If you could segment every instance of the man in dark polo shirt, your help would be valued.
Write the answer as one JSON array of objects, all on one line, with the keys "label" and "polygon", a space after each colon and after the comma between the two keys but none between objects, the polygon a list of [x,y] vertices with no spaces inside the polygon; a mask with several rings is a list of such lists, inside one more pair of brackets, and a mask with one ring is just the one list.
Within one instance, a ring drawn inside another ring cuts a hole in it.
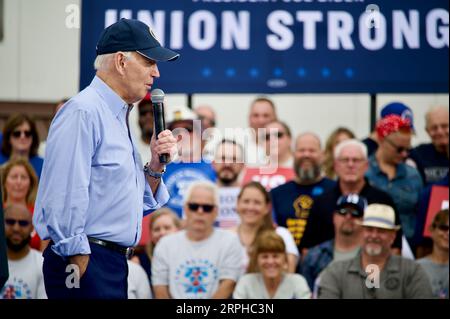
[{"label": "man in dark polo shirt", "polygon": [[[368,204],[376,203],[389,205],[395,209],[395,205],[391,197],[383,191],[373,187],[368,183],[364,176],[368,168],[367,148],[363,143],[355,139],[342,141],[335,149],[334,157],[335,159],[335,171],[338,177],[338,181],[335,187],[318,197],[315,202],[311,210],[308,220],[308,227],[305,232],[303,238],[303,243],[304,247],[309,248],[331,239],[334,238],[334,229],[332,217],[336,202],[341,195],[357,194],[367,199]],[[399,229],[394,244],[394,253],[400,254],[402,243],[402,233]],[[396,224],[399,224],[399,218],[397,210],[395,213]]]}]

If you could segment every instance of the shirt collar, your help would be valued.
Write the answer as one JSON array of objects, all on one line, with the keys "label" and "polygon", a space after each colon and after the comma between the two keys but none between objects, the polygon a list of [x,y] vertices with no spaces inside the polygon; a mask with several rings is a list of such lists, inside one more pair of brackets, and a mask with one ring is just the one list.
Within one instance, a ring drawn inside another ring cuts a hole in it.
[{"label": "shirt collar", "polygon": [[101,79],[97,76],[95,76],[90,85],[105,101],[107,106],[109,107],[114,115],[117,116],[123,111],[124,107],[128,107],[128,104],[110,87]]}]

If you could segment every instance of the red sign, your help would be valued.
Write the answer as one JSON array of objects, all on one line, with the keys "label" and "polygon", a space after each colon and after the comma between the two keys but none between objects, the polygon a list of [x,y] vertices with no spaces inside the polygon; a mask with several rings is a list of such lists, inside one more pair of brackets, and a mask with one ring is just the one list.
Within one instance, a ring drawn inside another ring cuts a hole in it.
[{"label": "red sign", "polygon": [[431,234],[429,230],[431,224],[435,216],[440,210],[445,209],[449,207],[449,187],[441,186],[432,186],[431,194],[427,214],[425,226],[423,233],[423,237],[431,237]]},{"label": "red sign", "polygon": [[295,178],[295,173],[293,169],[289,168],[277,168],[275,172],[270,174],[265,174],[261,173],[259,168],[246,168],[242,182],[242,186],[243,185],[251,181],[255,181],[259,182],[269,191],[274,188],[283,184]]}]

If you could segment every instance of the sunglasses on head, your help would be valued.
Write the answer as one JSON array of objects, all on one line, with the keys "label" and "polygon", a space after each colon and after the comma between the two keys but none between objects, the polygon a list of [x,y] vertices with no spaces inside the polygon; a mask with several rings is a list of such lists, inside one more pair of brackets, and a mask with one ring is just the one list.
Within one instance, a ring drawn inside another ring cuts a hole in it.
[{"label": "sunglasses on head", "polygon": [[30,222],[26,220],[19,220],[8,218],[5,219],[5,224],[10,226],[14,226],[17,222],[21,227],[25,227],[29,226]]},{"label": "sunglasses on head", "polygon": [[349,208],[342,208],[337,210],[337,213],[343,216],[348,215],[346,214],[351,214],[352,217],[356,217],[358,218],[363,216],[363,214],[359,211],[357,209]]},{"label": "sunglasses on head", "polygon": [[13,131],[11,135],[16,138],[17,138],[21,137],[22,133],[28,138],[32,136],[32,132],[28,130],[24,131],[16,130],[18,131]]},{"label": "sunglasses on head", "polygon": [[284,137],[285,133],[280,131],[275,134],[271,134],[269,133],[265,135],[265,139],[268,140],[270,140],[271,137],[274,136],[278,138],[280,138]]},{"label": "sunglasses on head", "polygon": [[449,225],[443,224],[439,224],[441,225],[434,225],[434,227],[444,232],[450,231],[449,230]]},{"label": "sunglasses on head", "polygon": [[200,208],[201,207],[203,212],[208,213],[210,213],[214,210],[215,206],[216,205],[204,204],[192,203],[188,203],[188,206],[189,210],[197,212]]}]

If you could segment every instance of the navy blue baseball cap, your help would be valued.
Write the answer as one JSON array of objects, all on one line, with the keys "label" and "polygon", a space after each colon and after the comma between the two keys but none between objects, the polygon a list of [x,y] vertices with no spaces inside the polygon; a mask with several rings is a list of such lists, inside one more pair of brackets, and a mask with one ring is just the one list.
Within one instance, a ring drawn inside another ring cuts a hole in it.
[{"label": "navy blue baseball cap", "polygon": [[103,30],[96,47],[96,51],[97,55],[113,53],[120,51],[135,51],[147,58],[156,61],[172,61],[177,59],[180,55],[172,50],[162,47],[155,35],[149,26],[139,20],[127,19],[123,18]]},{"label": "navy blue baseball cap", "polygon": [[347,195],[343,195],[339,197],[336,203],[336,210],[339,210],[346,207],[346,206],[350,206],[354,208],[359,212],[359,216],[361,217],[364,215],[364,211],[368,205],[367,202],[366,198],[357,194],[349,194]]},{"label": "navy blue baseball cap", "polygon": [[401,118],[409,120],[412,129],[414,130],[413,119],[413,113],[411,109],[407,106],[404,104],[400,102],[393,102],[386,105],[385,105],[381,111],[381,118],[383,118],[387,116],[392,114],[400,116]]}]

